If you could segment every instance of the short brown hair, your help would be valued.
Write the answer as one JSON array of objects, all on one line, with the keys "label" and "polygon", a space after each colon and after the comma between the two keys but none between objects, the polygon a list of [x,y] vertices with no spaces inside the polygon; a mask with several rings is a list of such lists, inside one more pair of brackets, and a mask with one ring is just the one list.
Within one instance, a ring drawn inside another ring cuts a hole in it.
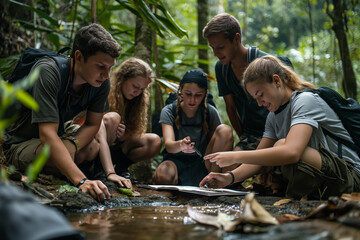
[{"label": "short brown hair", "polygon": [[76,50],[80,51],[84,57],[85,61],[86,61],[88,57],[95,55],[99,51],[105,53],[116,59],[116,58],[120,56],[121,47],[115,40],[109,32],[104,29],[101,25],[94,23],[80,28],[76,34],[73,45],[72,52],[72,58]]},{"label": "short brown hair", "polygon": [[226,13],[221,13],[212,18],[203,29],[203,37],[207,39],[208,38],[213,35],[219,34],[219,33],[223,34],[224,38],[229,40],[232,41],[237,33],[241,33],[241,28],[239,23],[237,19],[231,15]]}]

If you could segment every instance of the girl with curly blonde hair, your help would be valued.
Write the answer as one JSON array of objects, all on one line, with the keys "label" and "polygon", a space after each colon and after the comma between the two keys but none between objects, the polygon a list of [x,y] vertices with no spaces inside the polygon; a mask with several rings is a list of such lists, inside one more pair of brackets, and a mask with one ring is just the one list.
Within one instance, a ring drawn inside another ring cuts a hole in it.
[{"label": "girl with curly blonde hair", "polygon": [[[117,174],[127,173],[127,168],[134,163],[150,159],[160,152],[161,146],[161,140],[158,135],[146,132],[149,105],[150,103],[150,86],[154,79],[152,70],[148,64],[142,60],[137,58],[132,58],[125,61],[116,68],[111,77],[111,88],[109,98],[110,112],[105,114],[99,131],[95,139],[100,143],[99,154],[100,160],[105,172],[107,180],[117,182],[122,186],[124,185],[131,189],[131,181]],[[114,170],[113,162],[116,166]]]}]

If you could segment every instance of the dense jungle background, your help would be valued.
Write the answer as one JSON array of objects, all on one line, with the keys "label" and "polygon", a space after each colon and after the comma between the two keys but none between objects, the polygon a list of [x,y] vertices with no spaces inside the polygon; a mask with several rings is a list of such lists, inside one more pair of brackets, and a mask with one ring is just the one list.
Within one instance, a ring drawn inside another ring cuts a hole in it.
[{"label": "dense jungle background", "polygon": [[[206,40],[202,38],[201,31],[208,21],[218,13],[225,12],[232,14],[239,20],[242,28],[242,38],[244,46],[256,46],[265,52],[288,56],[294,64],[295,69],[304,79],[313,83],[317,86],[327,86],[336,89],[344,96],[358,99],[360,70],[360,7],[359,0],[307,0],[303,1],[289,0],[170,0],[163,1],[159,0],[70,0],[0,0],[0,74],[6,79],[12,71],[21,52],[28,46],[52,50],[56,51],[65,46],[71,46],[75,33],[79,27],[95,21],[104,26],[122,46],[122,54],[118,60],[117,64],[133,56],[140,57],[151,64],[157,77],[156,83],[152,86],[151,109],[153,116],[160,112],[170,91],[174,90],[181,77],[188,69],[199,68],[208,73],[211,80],[211,89],[217,107],[224,122],[230,124],[227,117],[223,100],[218,97],[217,86],[215,80],[214,67],[216,60]],[[149,132],[152,126],[149,121]]]}]

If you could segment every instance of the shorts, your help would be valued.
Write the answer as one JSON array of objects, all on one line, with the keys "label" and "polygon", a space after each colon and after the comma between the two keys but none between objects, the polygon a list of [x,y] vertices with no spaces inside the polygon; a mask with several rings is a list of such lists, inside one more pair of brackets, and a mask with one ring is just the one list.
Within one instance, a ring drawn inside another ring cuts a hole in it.
[{"label": "shorts", "polygon": [[321,170],[319,170],[306,163],[301,160],[295,164],[281,166],[282,175],[288,183],[286,189],[286,196],[297,199],[307,195],[309,199],[326,199],[331,196],[339,196],[343,193],[347,193],[358,192],[360,189],[360,176],[356,173],[352,164],[338,157],[323,147],[320,147],[319,152],[321,156],[322,162]]},{"label": "shorts", "polygon": [[6,160],[6,164],[9,165],[14,165],[14,167],[22,172],[26,172],[25,171],[30,164],[35,160],[36,156],[36,151],[41,144],[42,144],[40,140],[41,139],[32,139],[27,141],[15,144],[12,144],[9,149],[4,149],[4,153]]},{"label": "shorts", "polygon": [[170,157],[164,158],[164,161],[169,160],[167,161],[171,161],[176,165],[178,174],[178,185],[191,186],[199,186],[199,184],[204,177],[209,173],[202,158],[196,155],[197,156],[187,155],[189,156],[183,155],[182,156]]},{"label": "shorts", "polygon": [[243,135],[240,137],[240,141],[236,144],[236,147],[238,147],[242,149],[243,150],[256,150],[256,149],[262,138],[263,137],[259,137],[252,135]]},{"label": "shorts", "polygon": [[[36,156],[36,151],[42,143],[39,138],[34,138],[24,142],[13,144],[3,149],[6,160],[6,165],[14,165],[14,167],[22,172],[25,172],[28,166],[35,160]],[[81,125],[71,123],[73,121],[67,121],[64,126],[66,133],[61,137],[64,138],[76,134]]]}]

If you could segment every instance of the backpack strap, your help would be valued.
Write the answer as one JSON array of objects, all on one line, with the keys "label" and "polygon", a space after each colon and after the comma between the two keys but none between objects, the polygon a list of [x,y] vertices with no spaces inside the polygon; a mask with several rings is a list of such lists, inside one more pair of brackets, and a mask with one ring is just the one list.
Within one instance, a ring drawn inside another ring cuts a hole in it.
[{"label": "backpack strap", "polygon": [[247,49],[247,62],[248,66],[253,60],[255,60],[258,56],[259,49],[257,47],[253,46]]}]

